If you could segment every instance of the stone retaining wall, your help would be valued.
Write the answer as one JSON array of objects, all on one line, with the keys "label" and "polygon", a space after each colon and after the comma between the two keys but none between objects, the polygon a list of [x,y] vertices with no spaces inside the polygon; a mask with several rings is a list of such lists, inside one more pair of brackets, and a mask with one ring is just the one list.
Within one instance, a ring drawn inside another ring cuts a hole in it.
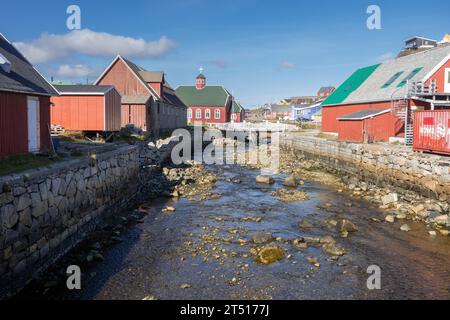
[{"label": "stone retaining wall", "polygon": [[145,183],[154,171],[148,168],[143,171],[143,166],[152,165],[157,168],[170,154],[175,141],[168,139],[149,146],[126,146],[114,151],[92,156],[88,159],[68,161],[13,176],[0,177],[0,299],[7,297],[23,287],[37,273],[45,269],[94,231],[99,224],[108,216],[126,208],[143,196],[147,187]]},{"label": "stone retaining wall", "polygon": [[441,201],[450,201],[450,158],[436,155],[417,153],[406,147],[375,144],[358,144],[342,142],[307,136],[286,134],[281,137],[281,145],[290,151],[306,157],[320,159],[323,164],[346,174],[354,175],[363,180],[374,182],[380,186],[414,191],[424,196],[435,198]]}]

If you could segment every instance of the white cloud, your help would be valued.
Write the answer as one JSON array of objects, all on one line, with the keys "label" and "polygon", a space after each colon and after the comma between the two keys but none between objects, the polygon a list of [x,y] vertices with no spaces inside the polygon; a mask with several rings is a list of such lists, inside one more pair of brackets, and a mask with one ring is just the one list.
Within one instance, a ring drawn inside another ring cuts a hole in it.
[{"label": "white cloud", "polygon": [[377,56],[377,61],[380,62],[384,63],[389,61],[393,59],[394,58],[394,54],[391,52],[387,52],[383,54],[378,57]]},{"label": "white cloud", "polygon": [[15,44],[20,51],[33,63],[42,63],[51,61],[73,54],[81,54],[93,56],[109,57],[120,54],[126,57],[151,58],[159,58],[171,52],[176,47],[176,43],[164,36],[155,41],[147,41],[141,38],[133,38],[101,32],[97,32],[87,29],[76,30],[61,35],[44,33],[38,38],[28,43],[22,42],[16,42]]},{"label": "white cloud", "polygon": [[281,63],[281,68],[286,69],[293,69],[297,66],[295,64],[285,61]]},{"label": "white cloud", "polygon": [[61,77],[70,78],[83,78],[94,74],[95,72],[93,69],[86,65],[80,64],[76,65],[61,65],[56,72],[57,75]]}]

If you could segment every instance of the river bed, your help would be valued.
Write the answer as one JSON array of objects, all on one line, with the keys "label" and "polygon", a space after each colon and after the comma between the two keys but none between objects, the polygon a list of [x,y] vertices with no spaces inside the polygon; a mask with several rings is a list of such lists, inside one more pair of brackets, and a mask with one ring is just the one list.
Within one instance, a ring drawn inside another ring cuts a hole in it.
[{"label": "river bed", "polygon": [[[146,205],[150,208],[142,223],[136,225],[124,236],[124,241],[109,248],[104,254],[104,259],[83,273],[82,290],[60,293],[59,299],[290,299],[450,299],[450,242],[448,237],[431,237],[425,225],[408,221],[412,229],[409,233],[400,231],[401,222],[390,224],[384,222],[385,213],[364,200],[357,199],[326,186],[307,181],[300,188],[308,194],[310,200],[286,203],[272,196],[272,192],[282,187],[285,175],[276,175],[274,185],[261,185],[254,182],[260,171],[238,166],[215,167],[210,165],[209,169],[219,177],[213,193],[222,195],[219,199],[197,202],[183,198],[177,199],[159,198]],[[256,262],[250,250],[261,246],[252,243],[252,236],[260,232],[271,233],[275,242],[287,251],[281,261],[266,265]],[[348,253],[344,256],[334,260],[322,251],[320,246],[311,246],[306,249],[297,248],[291,241],[304,237],[316,237],[332,236]],[[358,227],[358,231],[344,238],[326,220],[348,219]],[[373,264],[381,268],[381,290],[367,289],[367,268]],[[311,228],[300,228],[298,223],[304,219],[312,224]],[[168,206],[174,207],[176,212],[162,212]],[[239,178],[240,183],[232,182]]]}]

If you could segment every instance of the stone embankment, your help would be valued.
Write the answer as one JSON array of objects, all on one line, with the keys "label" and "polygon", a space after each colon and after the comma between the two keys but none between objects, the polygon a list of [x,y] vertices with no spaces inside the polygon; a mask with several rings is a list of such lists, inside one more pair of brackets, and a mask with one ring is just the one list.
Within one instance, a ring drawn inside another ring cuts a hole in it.
[{"label": "stone embankment", "polygon": [[0,299],[9,296],[23,287],[38,273],[48,267],[92,233],[108,217],[127,208],[148,195],[154,188],[154,173],[169,156],[176,141],[169,139],[154,144],[125,146],[116,150],[96,155],[92,154],[89,158],[68,161],[11,176],[0,177]]},{"label": "stone embankment", "polygon": [[[450,224],[448,199],[450,199],[450,158],[435,155],[416,153],[406,147],[383,145],[368,145],[348,143],[300,135],[286,135],[281,139],[282,149],[281,170],[286,173],[293,174],[298,174],[306,178],[312,178],[327,183],[338,184],[338,188],[350,190],[353,196],[365,198],[377,204],[391,214],[386,217],[386,221],[391,222],[398,220],[409,219],[423,221],[439,230],[442,235],[448,235]],[[340,179],[324,179],[325,175],[316,173],[324,169],[331,172]]]}]

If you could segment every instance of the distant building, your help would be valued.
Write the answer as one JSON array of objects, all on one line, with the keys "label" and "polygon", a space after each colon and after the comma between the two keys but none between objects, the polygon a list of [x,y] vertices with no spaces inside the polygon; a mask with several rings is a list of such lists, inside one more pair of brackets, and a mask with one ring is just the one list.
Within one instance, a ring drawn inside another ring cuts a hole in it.
[{"label": "distant building", "polygon": [[243,122],[243,108],[236,102],[231,94],[224,87],[219,85],[215,86],[210,86],[206,85],[206,77],[201,70],[199,75],[196,77],[195,86],[180,86],[176,88],[175,92],[188,107],[187,118],[188,123],[226,123],[231,121],[238,122]]},{"label": "distant building", "polygon": [[438,45],[438,41],[433,39],[430,39],[422,37],[418,37],[416,36],[405,40],[405,45],[404,49],[409,50],[414,50],[426,48],[432,48],[437,46]]},{"label": "distant building", "polygon": [[278,120],[287,120],[291,119],[293,105],[292,105],[270,104],[265,106],[264,111],[264,119],[273,121]]},{"label": "distant building", "polygon": [[47,150],[51,150],[50,125],[50,97],[58,94],[52,85],[44,79],[41,75],[23,55],[0,33],[0,157],[5,156],[38,152]]},{"label": "distant building", "polygon": [[124,58],[119,55],[113,61],[94,84],[99,85],[111,85],[116,87],[122,97],[121,104],[121,118],[122,126],[132,124],[144,131],[150,132],[157,137],[161,131],[167,131],[186,126],[186,114],[187,108],[177,96],[174,91],[166,81],[164,72],[158,71],[149,71]]},{"label": "distant building", "polygon": [[340,140],[362,142],[389,141],[391,137],[404,137],[407,144],[411,144],[413,139],[414,118],[413,114],[415,110],[430,110],[450,107],[450,102],[448,98],[450,94],[450,46],[441,46],[421,52],[398,58],[384,63],[362,68],[356,71],[331,95],[323,102],[322,117],[322,131],[337,133]]},{"label": "distant building", "polygon": [[329,87],[324,87],[320,88],[318,92],[317,93],[317,97],[320,99],[324,99],[331,95],[336,89],[336,88],[332,86],[327,86]]}]

